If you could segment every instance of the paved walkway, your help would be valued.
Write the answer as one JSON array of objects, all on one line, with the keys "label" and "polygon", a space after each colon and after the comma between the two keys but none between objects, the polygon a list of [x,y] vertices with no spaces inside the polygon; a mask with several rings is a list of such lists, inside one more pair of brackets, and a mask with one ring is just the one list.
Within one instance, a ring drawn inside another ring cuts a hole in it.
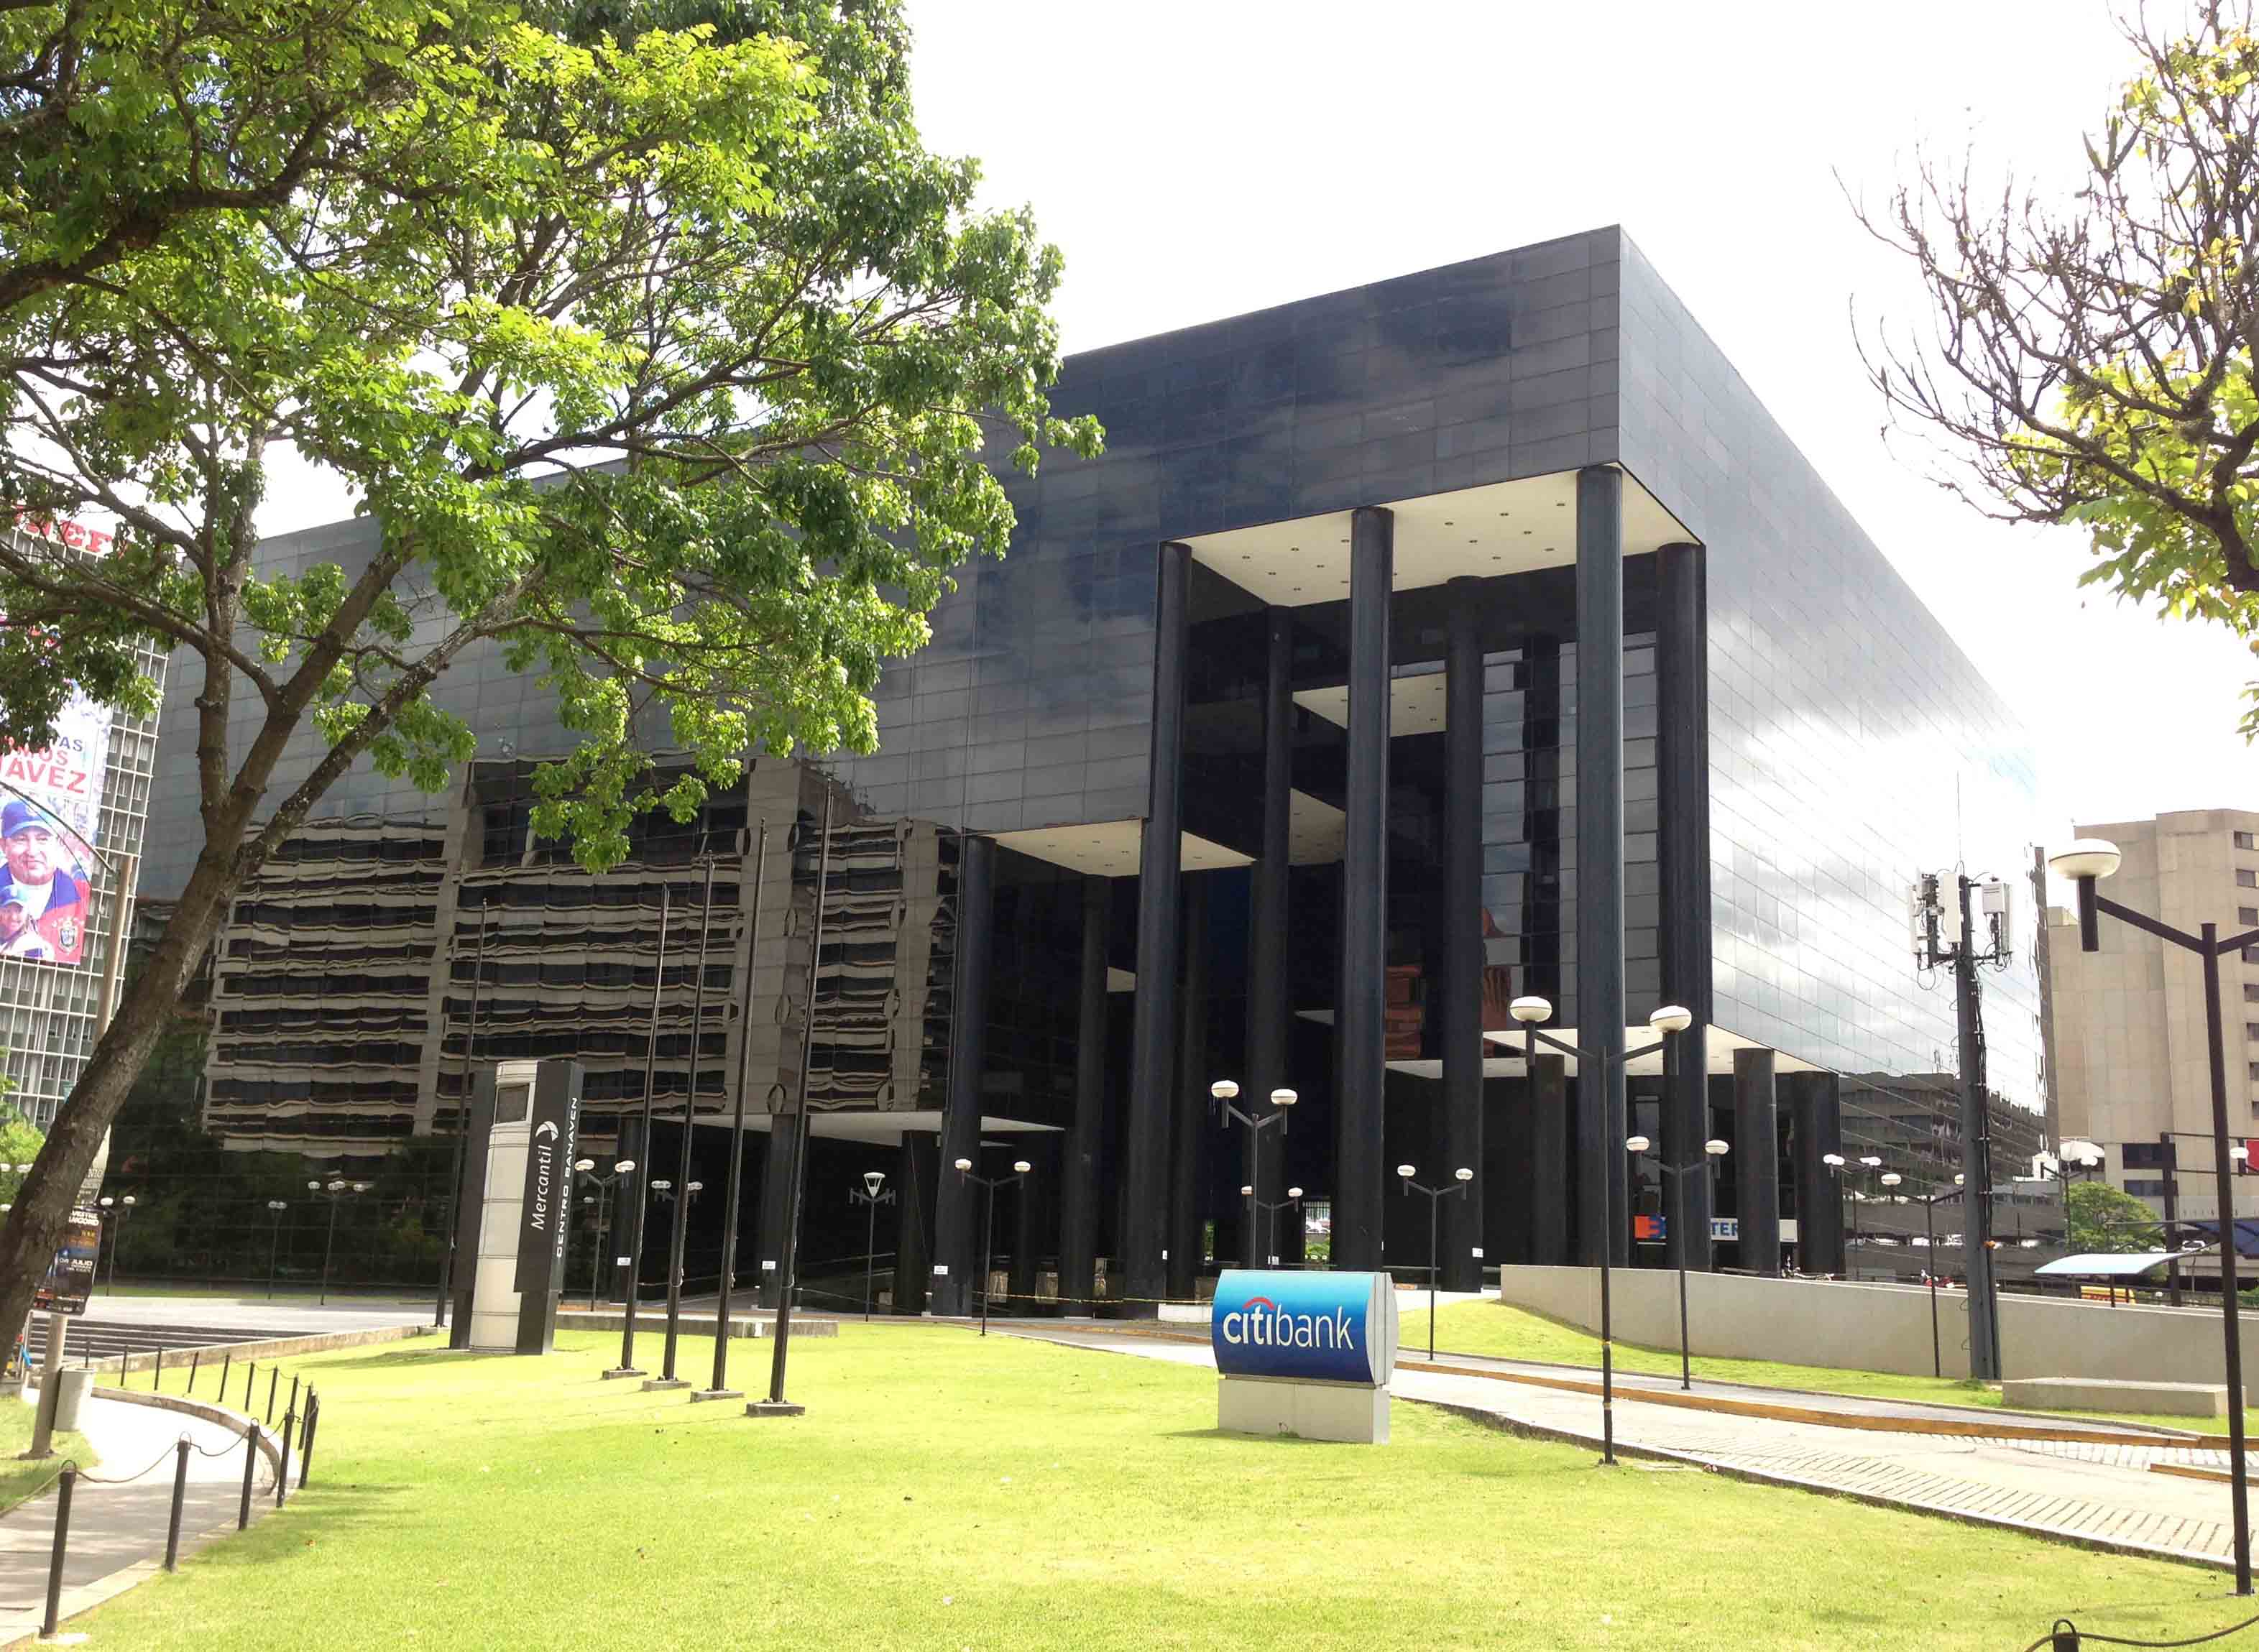
[{"label": "paved walkway", "polygon": [[[81,1428],[101,1459],[75,1488],[61,1607],[65,1616],[89,1608],[160,1567],[168,1521],[176,1441],[186,1432],[197,1447],[190,1455],[182,1527],[183,1554],[236,1528],[246,1447],[239,1436],[221,1425],[161,1408],[89,1396],[81,1413]],[[52,1547],[56,1498],[52,1490],[0,1516],[0,1647],[36,1633],[41,1621]],[[255,1481],[254,1517],[273,1505],[274,1470],[262,1455]]]},{"label": "paved walkway", "polygon": [[[1683,1462],[1765,1481],[1930,1512],[2118,1549],[2220,1566],[2232,1563],[2232,1530],[2227,1485],[2153,1471],[2153,1464],[2226,1469],[2227,1450],[2156,1430],[2156,1443],[1904,1433],[1695,1409],[1659,1401],[1677,1396],[1675,1381],[1623,1378],[1617,1383],[1614,1438],[1624,1453]],[[1443,1356],[1457,1371],[1399,1369],[1390,1388],[1395,1395],[1492,1417],[1598,1449],[1602,1435],[1597,1397],[1479,1371],[1462,1356]],[[1212,1353],[1203,1342],[1022,1321],[1009,1333],[1212,1369]],[[1698,1383],[1726,1395],[1829,1400],[1847,1419],[1922,1413],[1995,1420],[2002,1426],[2080,1426],[2077,1420]],[[1599,1373],[1552,1365],[1529,1370],[1595,1383]],[[2120,1425],[2094,1424],[2095,1433],[2117,1433]],[[1647,1399],[1643,1385],[1669,1383]]]}]

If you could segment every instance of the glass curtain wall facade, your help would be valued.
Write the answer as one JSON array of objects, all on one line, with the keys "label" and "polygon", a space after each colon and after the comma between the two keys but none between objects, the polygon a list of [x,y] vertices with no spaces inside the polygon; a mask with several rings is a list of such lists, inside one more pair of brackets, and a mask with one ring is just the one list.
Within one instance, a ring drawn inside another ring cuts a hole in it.
[{"label": "glass curtain wall facade", "polygon": [[[1108,452],[1007,479],[1019,522],[1010,558],[965,569],[924,649],[885,676],[876,754],[760,768],[693,830],[592,879],[525,833],[522,766],[561,747],[552,712],[482,653],[439,691],[481,735],[482,759],[452,807],[357,773],[300,858],[270,867],[223,939],[210,1086],[212,1124],[251,1146],[360,1151],[453,1124],[477,980],[481,1059],[572,1052],[589,1065],[593,1119],[639,1117],[661,883],[673,912],[654,1085],[659,1114],[723,1111],[750,1035],[757,1129],[795,1105],[808,934],[767,919],[747,961],[751,837],[760,821],[809,822],[828,785],[840,811],[815,1002],[810,1255],[859,1253],[853,1177],[887,1170],[901,1307],[973,1301],[980,1215],[952,1159],[1036,1165],[997,1205],[997,1292],[1068,1303],[1187,1295],[1227,1259],[1310,1253],[1462,1283],[1485,1265],[1592,1256],[1840,1270],[1842,1195],[1818,1156],[1886,1145],[1916,1187],[1940,1170],[1955,1049],[1950,995],[1916,978],[1904,909],[1911,877],[1958,863],[2020,882],[2035,840],[2031,762],[2013,721],[1620,231],[1609,229],[1070,358],[1055,401],[1107,426]],[[2008,1129],[2042,1116],[2043,1081],[2027,905],[2010,969],[1987,974],[1990,1080]],[[1504,1006],[1523,992],[1547,996],[1564,1036],[1603,1050],[1668,1001],[1698,1020],[1669,1074],[1650,1057],[1610,1084],[1521,1046]],[[1635,1128],[1682,1155],[1714,1133],[1735,1144],[1725,1170],[1680,1203],[1619,1150]],[[1394,1188],[1395,1164],[1476,1174],[1430,1258],[1424,1203]],[[707,1019],[692,1062],[694,908],[709,858],[718,866]],[[1279,1085],[1299,1093],[1286,1127],[1250,1135],[1207,1095],[1226,1076],[1257,1110]],[[333,1059],[240,1015],[303,989]],[[365,523],[278,541],[278,559],[364,557],[376,530]],[[816,864],[773,840],[770,879],[812,891]],[[749,1177],[764,1235],[774,1233],[782,1190]],[[194,672],[177,673],[169,714],[186,733]],[[337,889],[291,895],[317,862]],[[348,867],[322,839],[370,843]]]}]

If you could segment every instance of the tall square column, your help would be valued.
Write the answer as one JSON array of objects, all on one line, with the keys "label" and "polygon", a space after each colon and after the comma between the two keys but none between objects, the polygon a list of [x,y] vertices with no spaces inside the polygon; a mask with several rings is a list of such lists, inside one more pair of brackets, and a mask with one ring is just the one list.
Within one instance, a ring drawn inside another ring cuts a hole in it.
[{"label": "tall square column", "polygon": [[[1664,1000],[1689,1008],[1694,1022],[1680,1036],[1660,1112],[1667,1162],[1682,1164],[1700,1159],[1708,1131],[1707,1034],[1713,1013],[1713,936],[1709,865],[1707,619],[1704,552],[1699,545],[1676,543],[1660,549],[1657,630],[1661,986]],[[1704,1271],[1713,1267],[1711,1182],[1707,1173],[1665,1178],[1667,1260]]]},{"label": "tall square column", "polygon": [[1464,1165],[1477,1171],[1477,1184],[1442,1206],[1441,1283],[1449,1291],[1470,1291],[1480,1288],[1483,1262],[1475,1253],[1484,1246],[1484,1043],[1482,986],[1485,961],[1481,879],[1482,732],[1485,664],[1480,626],[1480,580],[1462,577],[1450,582],[1447,632],[1441,1009],[1443,1162],[1434,1173],[1446,1178]]},{"label": "tall square column", "polygon": [[[1264,694],[1261,844],[1251,880],[1246,1089],[1242,1107],[1260,1114],[1274,1088],[1299,1086],[1286,1070],[1290,1009],[1286,984],[1291,842],[1293,619],[1291,610],[1275,605],[1265,613],[1266,653]],[[1284,1133],[1288,1124],[1255,1130],[1244,1150],[1244,1179],[1270,1203],[1284,1199]],[[1244,1224],[1240,1260],[1250,1268],[1265,1265],[1264,1238],[1272,1221],[1260,1218]]]},{"label": "tall square column", "polygon": [[1740,1260],[1744,1271],[1772,1278],[1780,1274],[1778,1119],[1775,1051],[1766,1049],[1743,1049],[1735,1050],[1734,1080],[1735,1119],[1735,1161],[1737,1180]]},{"label": "tall square column", "polygon": [[1123,1278],[1116,1295],[1151,1303],[1163,1296],[1167,1283],[1162,1256],[1166,1242],[1171,1103],[1179,1060],[1175,1037],[1181,863],[1181,801],[1190,549],[1180,542],[1160,545],[1157,559],[1157,619],[1148,810],[1142,837],[1137,924],[1137,969],[1125,1139],[1122,1241]]},{"label": "tall square column", "polygon": [[923,1314],[927,1307],[932,1256],[931,1227],[938,1180],[939,1137],[937,1132],[911,1130],[902,1134],[895,1176],[897,1237],[891,1310],[896,1315],[913,1316]]},{"label": "tall square column", "polygon": [[1805,1273],[1841,1273],[1845,1266],[1842,1182],[1825,1162],[1826,1155],[1841,1153],[1840,1078],[1832,1072],[1789,1075],[1779,1081],[1790,1096],[1795,1142],[1799,1268]]},{"label": "tall square column", "polygon": [[1178,1018],[1180,1032],[1179,1070],[1171,1131],[1166,1279],[1169,1297],[1180,1300],[1192,1299],[1201,1261],[1201,1166],[1212,1075],[1207,1070],[1208,969],[1208,879],[1201,873],[1187,876],[1180,915],[1182,962]]},{"label": "tall square column", "polygon": [[993,935],[994,840],[968,834],[961,839],[958,866],[955,973],[945,1109],[942,1129],[935,1225],[935,1261],[949,1272],[933,1281],[933,1311],[948,1315],[973,1311],[973,1278],[980,1265],[981,1190],[953,1168],[958,1157],[970,1158],[980,1168]]},{"label": "tall square column", "polygon": [[1572,1260],[1569,1209],[1571,1124],[1564,1057],[1557,1055],[1535,1053],[1528,1059],[1528,1082],[1533,1143],[1528,1194],[1531,1230],[1530,1262],[1543,1265],[1564,1265]]},{"label": "tall square column", "polygon": [[1349,611],[1348,735],[1340,972],[1336,1015],[1339,1068],[1332,1241],[1335,1266],[1350,1271],[1378,1268],[1381,1264],[1382,1197],[1387,1177],[1385,1144],[1387,803],[1391,678],[1389,619],[1393,573],[1393,512],[1361,507],[1352,513]]},{"label": "tall square column", "polygon": [[1583,1184],[1578,1206],[1578,1262],[1596,1264],[1604,1244],[1618,1266],[1629,1260],[1624,1072],[1620,1060],[1625,1024],[1622,723],[1623,637],[1621,473],[1610,466],[1580,470],[1577,483],[1577,711],[1576,1015],[1578,1043],[1591,1055],[1607,1051],[1611,1059],[1582,1061],[1578,1083],[1578,1160]]},{"label": "tall square column", "polygon": [[1077,1029],[1076,1083],[1072,1122],[1062,1161],[1060,1195],[1060,1293],[1074,1312],[1087,1312],[1094,1298],[1099,1157],[1102,1134],[1108,1050],[1107,956],[1111,907],[1111,884],[1106,878],[1093,876],[1084,879]]}]

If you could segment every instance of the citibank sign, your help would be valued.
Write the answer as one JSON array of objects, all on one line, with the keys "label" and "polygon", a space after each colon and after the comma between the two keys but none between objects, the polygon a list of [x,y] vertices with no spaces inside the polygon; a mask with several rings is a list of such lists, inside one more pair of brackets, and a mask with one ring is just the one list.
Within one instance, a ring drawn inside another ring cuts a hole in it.
[{"label": "citibank sign", "polygon": [[1263,1271],[1233,1270],[1221,1275],[1212,1307],[1211,1339],[1219,1373],[1229,1376],[1382,1385],[1393,1371],[1398,1328],[1395,1293],[1388,1275],[1377,1273]]}]

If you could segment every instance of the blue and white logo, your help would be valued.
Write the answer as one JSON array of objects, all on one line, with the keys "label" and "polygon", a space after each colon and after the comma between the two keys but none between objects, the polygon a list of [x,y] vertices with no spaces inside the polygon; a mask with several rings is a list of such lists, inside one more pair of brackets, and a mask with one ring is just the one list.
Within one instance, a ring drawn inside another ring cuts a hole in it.
[{"label": "blue and white logo", "polygon": [[1228,1270],[1220,1276],[1212,1307],[1211,1338],[1217,1369],[1222,1375],[1352,1384],[1368,1387],[1386,1385],[1393,1371],[1399,1332],[1395,1293],[1389,1275],[1379,1273],[1274,1271]]}]

